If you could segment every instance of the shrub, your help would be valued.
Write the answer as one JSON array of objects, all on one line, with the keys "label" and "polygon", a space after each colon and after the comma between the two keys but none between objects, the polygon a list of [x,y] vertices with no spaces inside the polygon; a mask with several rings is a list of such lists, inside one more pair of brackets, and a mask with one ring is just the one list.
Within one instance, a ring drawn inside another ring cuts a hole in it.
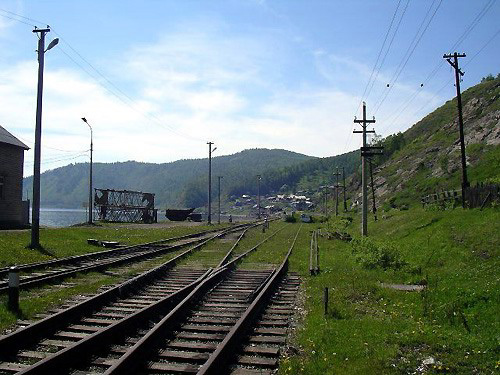
[{"label": "shrub", "polygon": [[368,269],[381,268],[385,270],[390,268],[395,269],[399,269],[407,264],[404,260],[402,260],[399,251],[392,245],[388,243],[378,244],[367,238],[363,238],[359,239],[355,239],[351,242],[352,252],[356,259],[363,267]]}]

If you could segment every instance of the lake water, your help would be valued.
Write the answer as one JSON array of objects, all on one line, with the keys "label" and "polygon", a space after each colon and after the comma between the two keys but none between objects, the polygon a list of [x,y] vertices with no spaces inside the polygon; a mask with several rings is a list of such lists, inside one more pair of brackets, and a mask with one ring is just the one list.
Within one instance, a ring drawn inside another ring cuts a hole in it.
[{"label": "lake water", "polygon": [[52,208],[40,208],[40,225],[48,227],[67,227],[76,224],[86,222],[88,219],[87,213],[85,209],[74,209]]},{"label": "lake water", "polygon": [[[76,224],[83,223],[88,221],[88,215],[86,209],[75,209],[53,208],[40,208],[40,225],[47,227],[67,227]],[[233,215],[233,222],[237,222],[248,219],[245,215]],[[158,210],[158,220],[162,221],[166,220],[164,210]],[[225,215],[221,215],[221,221],[227,222],[229,217]],[[215,224],[218,218],[216,214],[214,214],[212,219]],[[205,214],[203,220],[207,220]],[[30,223],[31,221],[31,210],[30,212]]]}]

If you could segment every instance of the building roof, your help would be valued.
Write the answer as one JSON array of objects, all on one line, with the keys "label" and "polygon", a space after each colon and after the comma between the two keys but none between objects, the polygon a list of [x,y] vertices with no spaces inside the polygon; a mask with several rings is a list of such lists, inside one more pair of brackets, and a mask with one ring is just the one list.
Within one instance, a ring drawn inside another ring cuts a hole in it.
[{"label": "building roof", "polygon": [[4,143],[12,145],[23,148],[23,149],[27,150],[30,148],[22,142],[0,125],[0,143]]}]

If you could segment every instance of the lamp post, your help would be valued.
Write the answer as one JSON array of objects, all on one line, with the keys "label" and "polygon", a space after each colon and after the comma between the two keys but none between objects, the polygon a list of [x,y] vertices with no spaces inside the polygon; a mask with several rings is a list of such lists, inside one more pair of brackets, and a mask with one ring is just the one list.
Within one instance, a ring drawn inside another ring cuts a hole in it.
[{"label": "lamp post", "polygon": [[81,117],[82,121],[87,124],[90,130],[91,137],[90,144],[90,161],[89,182],[89,201],[88,205],[89,207],[89,211],[88,224],[92,224],[93,220],[92,209],[92,185],[93,181],[92,177],[93,157],[93,131],[91,125],[90,125],[85,117]]},{"label": "lamp post", "polygon": [[261,179],[261,175],[257,175],[258,183],[258,219],[262,218],[261,217],[261,211],[260,194],[260,189]]},{"label": "lamp post", "polygon": [[220,195],[221,189],[221,179],[224,177],[222,176],[217,176],[218,178],[218,224],[222,223],[221,222],[221,193]]},{"label": "lamp post", "polygon": [[32,225],[31,232],[31,239],[30,248],[40,248],[39,235],[40,209],[40,176],[41,154],[41,138],[42,116],[43,77],[44,65],[44,53],[58,44],[59,39],[57,38],[51,41],[47,49],[45,49],[45,39],[46,33],[50,32],[50,28],[40,29],[35,28],[32,33],[39,33],[38,48],[38,61],[39,65],[38,72],[37,100],[35,138],[34,155],[33,191]]}]

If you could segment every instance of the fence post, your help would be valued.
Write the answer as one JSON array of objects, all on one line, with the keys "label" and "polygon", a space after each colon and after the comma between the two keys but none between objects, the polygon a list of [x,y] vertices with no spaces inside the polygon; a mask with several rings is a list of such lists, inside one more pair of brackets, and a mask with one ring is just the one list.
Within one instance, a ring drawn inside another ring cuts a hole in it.
[{"label": "fence post", "polygon": [[316,260],[316,274],[319,274],[320,270],[319,254],[318,237],[318,231],[315,231],[314,234],[315,238],[315,242]]},{"label": "fence post", "polygon": [[328,302],[329,296],[328,287],[326,287],[325,286],[323,295],[324,309],[324,315],[326,316],[328,313]]}]

